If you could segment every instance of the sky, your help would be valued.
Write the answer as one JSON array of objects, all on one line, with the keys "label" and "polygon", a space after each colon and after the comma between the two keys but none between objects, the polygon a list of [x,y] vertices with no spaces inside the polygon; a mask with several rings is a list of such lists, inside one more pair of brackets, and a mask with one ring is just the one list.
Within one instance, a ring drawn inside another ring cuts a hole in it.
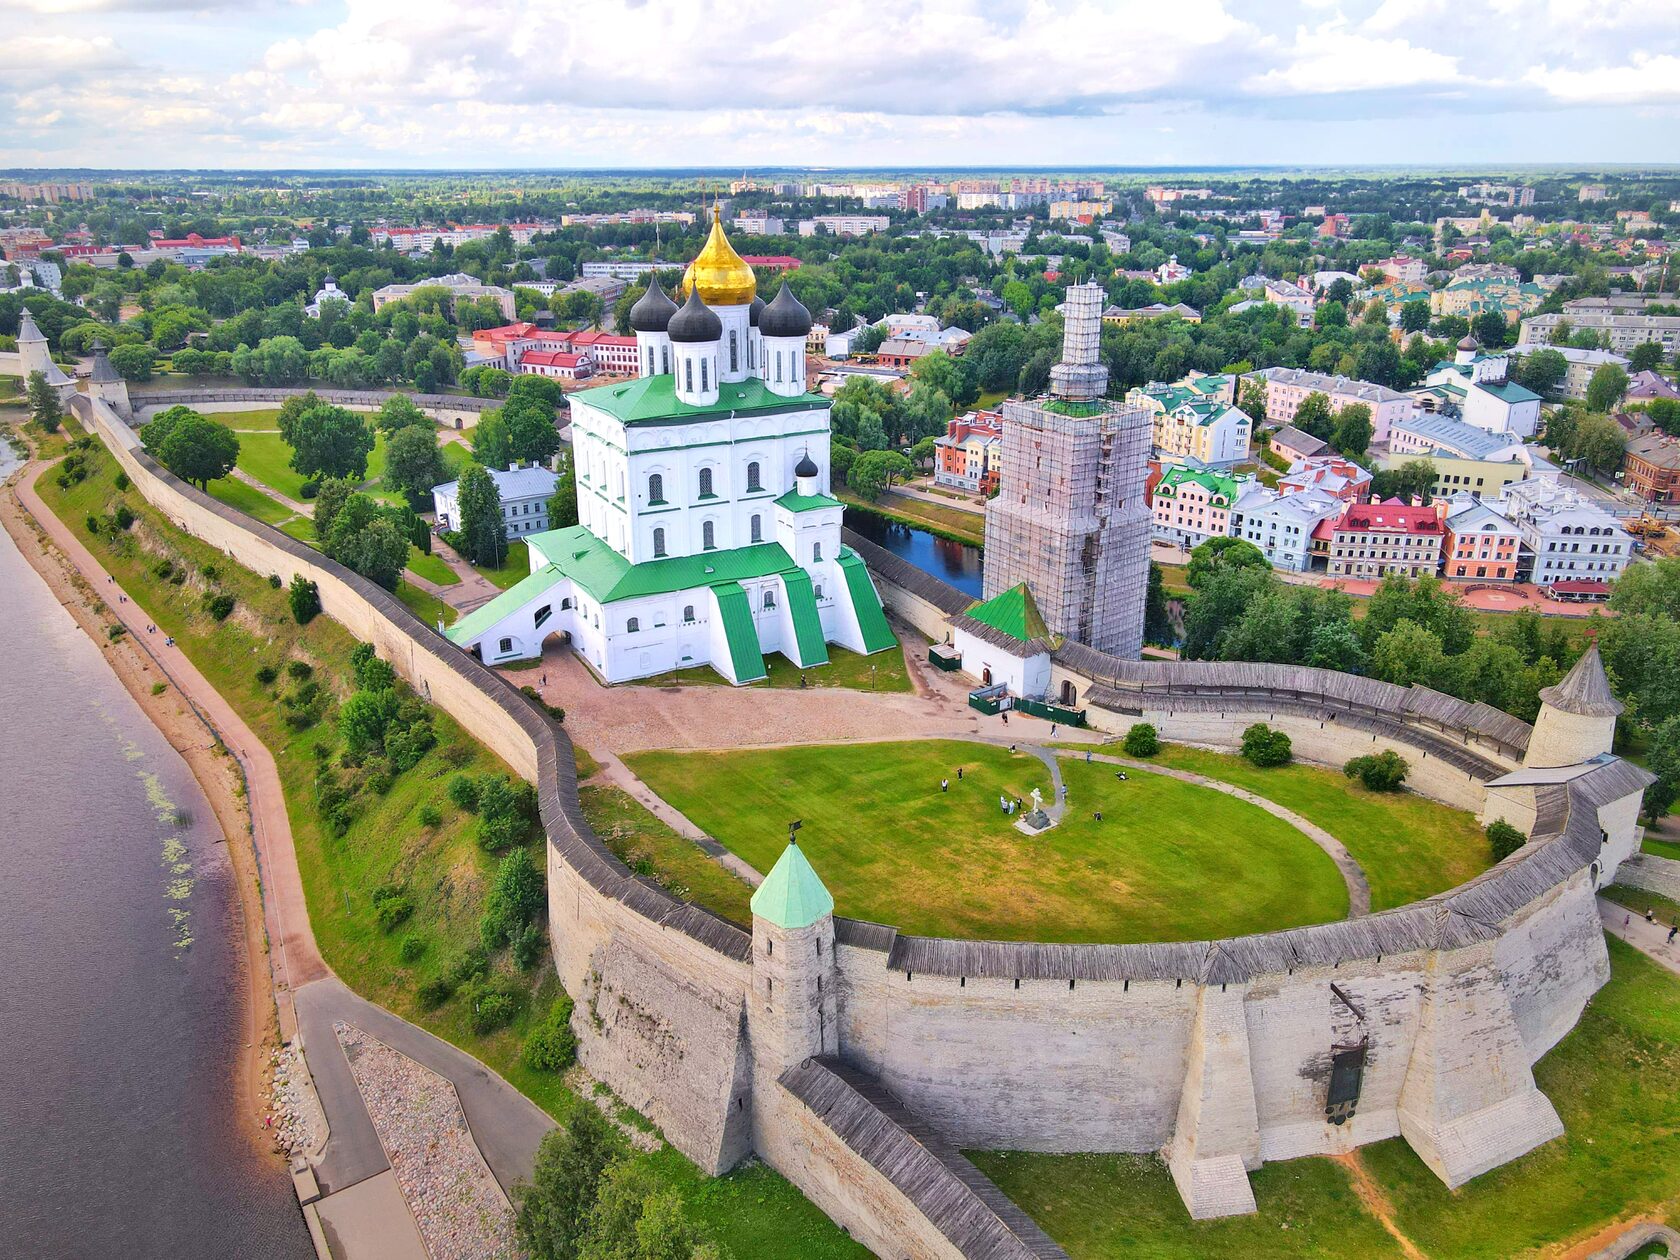
[{"label": "sky", "polygon": [[943,167],[983,166],[1680,164],[1680,3],[1669,0],[852,0],[0,0],[0,167],[205,168]]}]

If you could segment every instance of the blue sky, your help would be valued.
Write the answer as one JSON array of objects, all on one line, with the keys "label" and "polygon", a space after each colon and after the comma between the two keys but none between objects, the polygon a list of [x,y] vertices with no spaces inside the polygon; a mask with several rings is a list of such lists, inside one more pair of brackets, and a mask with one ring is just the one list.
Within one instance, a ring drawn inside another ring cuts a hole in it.
[{"label": "blue sky", "polygon": [[1680,163],[1680,4],[1642,0],[946,0],[588,0],[587,4],[489,0],[0,0],[9,37],[0,47],[0,166],[199,167],[428,167],[748,165],[1032,165]]}]

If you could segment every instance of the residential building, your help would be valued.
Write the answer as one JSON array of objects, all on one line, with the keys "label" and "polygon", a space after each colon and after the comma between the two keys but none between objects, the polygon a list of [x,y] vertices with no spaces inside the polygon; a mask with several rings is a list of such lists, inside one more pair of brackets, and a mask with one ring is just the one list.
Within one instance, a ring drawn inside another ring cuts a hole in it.
[{"label": "residential building", "polygon": [[521,374],[539,375],[567,382],[573,382],[590,379],[594,374],[593,360],[589,355],[576,352],[531,350],[519,359],[518,370]]},{"label": "residential building", "polygon": [[1616,366],[1626,370],[1630,364],[1629,358],[1609,351],[1581,349],[1567,346],[1519,345],[1510,352],[1514,355],[1521,355],[1544,349],[1555,351],[1565,359],[1567,366],[1566,373],[1558,391],[1565,397],[1585,401],[1589,383],[1594,373],[1602,366]]},{"label": "residential building", "polygon": [[1317,489],[1346,502],[1356,502],[1364,498],[1372,482],[1372,474],[1360,465],[1340,455],[1328,454],[1294,462],[1287,473],[1281,476],[1274,487],[1281,494],[1299,493],[1311,489]]},{"label": "residential building", "polygon": [[1393,498],[1382,502],[1350,506],[1331,529],[1326,571],[1333,576],[1373,579],[1396,573],[1413,578],[1425,573],[1435,574],[1440,566],[1444,531],[1441,516],[1435,507],[1413,507]]},{"label": "residential building", "polygon": [[1158,453],[1206,466],[1226,467],[1249,459],[1251,424],[1249,416],[1226,401],[1231,377],[1200,376],[1179,385],[1152,384],[1128,392],[1125,402],[1147,409],[1152,417],[1152,444]]},{"label": "residential building", "polygon": [[596,374],[632,376],[638,373],[638,338],[595,330],[579,330],[566,335],[566,349],[587,354],[591,360]]},{"label": "residential building", "polygon": [[836,236],[857,236],[886,231],[890,225],[890,219],[886,216],[858,215],[824,215],[798,221],[797,228],[799,236],[814,236],[821,230]]},{"label": "residential building", "polygon": [[1158,283],[1162,286],[1187,279],[1193,274],[1190,268],[1179,264],[1176,254],[1170,256],[1169,260],[1156,268],[1156,275]]},{"label": "residential building", "polygon": [[1526,440],[1538,430],[1541,396],[1507,379],[1508,356],[1482,354],[1475,339],[1468,335],[1458,343],[1454,361],[1437,363],[1427,376],[1424,386],[1412,394],[1426,409],[1438,410],[1493,433],[1511,433]]},{"label": "residential building", "polygon": [[1606,201],[1608,195],[1607,186],[1603,184],[1585,184],[1580,187],[1578,194],[1578,201],[1582,203]]},{"label": "residential building", "polygon": [[1313,294],[1295,283],[1279,279],[1267,279],[1261,291],[1263,301],[1287,307],[1294,313],[1297,323],[1303,327],[1311,326],[1316,303]]},{"label": "residential building", "polygon": [[1647,369],[1632,375],[1628,389],[1623,401],[1628,404],[1653,401],[1660,398],[1680,400],[1680,390],[1666,378],[1654,371]]},{"label": "residential building", "polygon": [[626,280],[609,275],[586,275],[565,284],[561,289],[561,293],[584,293],[599,299],[604,309],[609,308],[627,291],[628,285]]},{"label": "residential building", "polygon": [[595,260],[582,262],[579,267],[579,275],[586,279],[608,278],[628,282],[636,282],[649,273],[679,270],[683,264],[653,259],[631,258],[627,259]]},{"label": "residential building", "polygon": [[784,222],[781,218],[773,216],[761,211],[743,211],[737,215],[734,224],[735,230],[742,235],[784,235]]},{"label": "residential building", "polygon": [[1427,268],[1424,262],[1420,259],[1404,255],[1395,255],[1374,264],[1389,280],[1411,284],[1422,284],[1427,274]]},{"label": "residential building", "polygon": [[375,290],[372,296],[373,308],[376,313],[387,305],[408,298],[421,289],[444,289],[450,294],[451,304],[462,299],[475,300],[484,297],[493,298],[502,311],[503,317],[511,321],[515,318],[515,300],[512,291],[504,287],[486,285],[475,277],[465,273],[453,273],[412,283],[387,285]]},{"label": "residential building", "polygon": [[1327,396],[1332,415],[1337,414],[1346,406],[1359,402],[1370,408],[1374,444],[1386,442],[1392,424],[1411,416],[1415,408],[1411,396],[1378,384],[1295,368],[1272,367],[1253,374],[1266,382],[1266,420],[1277,425],[1290,425],[1301,404],[1314,392]]},{"label": "residential building", "polygon": [[1151,495],[1152,537],[1189,550],[1210,538],[1228,536],[1230,510],[1247,479],[1239,479],[1207,469],[1195,469],[1181,466],[1167,469]]},{"label": "residential building", "polygon": [[1622,470],[1624,484],[1642,497],[1653,502],[1666,503],[1680,502],[1680,440],[1661,432],[1652,432],[1629,443],[1626,449]]},{"label": "residential building", "polygon": [[[521,537],[548,529],[548,502],[554,493],[560,480],[557,474],[539,466],[522,467],[515,462],[506,470],[488,470],[500,497],[506,531],[510,538]],[[461,528],[458,480],[433,487],[432,497],[439,530],[457,530]]]},{"label": "residential building", "polygon": [[1547,291],[1537,284],[1501,277],[1455,278],[1443,289],[1433,292],[1430,299],[1432,315],[1437,316],[1455,315],[1470,320],[1491,312],[1500,313],[1508,323],[1517,323],[1522,316],[1538,308],[1545,299]]},{"label": "residential building", "polygon": [[1349,505],[1332,495],[1315,489],[1283,496],[1255,482],[1243,487],[1229,511],[1229,536],[1242,538],[1254,544],[1275,568],[1304,572],[1311,567],[1314,531],[1324,524],[1340,517]]},{"label": "residential building", "polygon": [[799,258],[789,255],[767,255],[745,254],[741,256],[743,262],[756,269],[764,269],[780,273],[798,269],[802,264]]},{"label": "residential building", "polygon": [[1524,553],[1521,561],[1528,579],[1543,586],[1562,581],[1614,581],[1631,561],[1631,539],[1616,519],[1574,489],[1549,480],[1535,478],[1509,485],[1501,493],[1499,507],[1522,533]]},{"label": "residential building", "polygon": [[999,411],[971,411],[951,420],[944,435],[936,439],[934,483],[951,489],[988,494],[997,488],[1002,450],[1003,417]]},{"label": "residential building", "polygon": [[1089,222],[1112,213],[1114,203],[1110,200],[1061,200],[1049,202],[1048,217],[1053,221],[1068,221]]},{"label": "residential building", "polygon": [[1589,308],[1527,316],[1521,323],[1520,343],[1536,345],[1550,345],[1557,326],[1565,322],[1576,332],[1591,331],[1609,339],[1609,349],[1619,353],[1627,353],[1645,342],[1655,342],[1662,346],[1665,361],[1671,361],[1680,349],[1680,315],[1654,315],[1613,308]]},{"label": "residential building", "polygon": [[1443,498],[1463,492],[1477,499],[1495,499],[1504,487],[1532,476],[1556,477],[1558,470],[1545,457],[1509,433],[1494,433],[1438,414],[1423,413],[1394,427],[1387,450],[1376,457],[1380,468],[1393,470],[1414,459],[1427,459],[1437,471],[1431,494]]},{"label": "residential building", "polygon": [[1330,450],[1328,443],[1291,425],[1285,425],[1270,435],[1269,446],[1273,453],[1291,465],[1327,454]]},{"label": "residential building", "polygon": [[906,370],[920,357],[937,350],[953,356],[961,356],[972,335],[965,330],[954,327],[930,331],[915,329],[890,337],[881,344],[876,353],[877,361],[882,366]]},{"label": "residential building", "polygon": [[1443,572],[1448,579],[1480,581],[1515,581],[1520,557],[1521,530],[1492,506],[1467,493],[1460,492],[1437,504],[1444,511]]},{"label": "residential building", "polygon": [[1100,315],[1104,323],[1121,324],[1170,316],[1182,319],[1190,323],[1201,323],[1201,312],[1183,303],[1168,304],[1157,302],[1139,308],[1123,308],[1112,306],[1105,308]]}]

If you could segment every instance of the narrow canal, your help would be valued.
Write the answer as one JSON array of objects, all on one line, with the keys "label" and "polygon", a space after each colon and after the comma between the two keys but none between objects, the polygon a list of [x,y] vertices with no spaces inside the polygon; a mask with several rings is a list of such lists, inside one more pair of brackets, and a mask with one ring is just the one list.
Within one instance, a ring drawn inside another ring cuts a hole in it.
[{"label": "narrow canal", "polygon": [[878,513],[848,505],[843,516],[845,526],[976,599],[982,596],[982,549],[976,546],[939,537],[923,529],[898,523]]}]

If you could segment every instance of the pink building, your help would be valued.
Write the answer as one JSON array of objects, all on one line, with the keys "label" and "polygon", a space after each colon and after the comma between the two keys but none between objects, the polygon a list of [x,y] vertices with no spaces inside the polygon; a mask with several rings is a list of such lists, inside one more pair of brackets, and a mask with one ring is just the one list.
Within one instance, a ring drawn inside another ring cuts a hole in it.
[{"label": "pink building", "polygon": [[1285,475],[1280,478],[1275,487],[1279,493],[1287,494],[1317,488],[1345,502],[1357,502],[1366,494],[1372,481],[1372,473],[1337,453],[1296,461]]},{"label": "pink building", "polygon": [[1300,406],[1312,393],[1326,394],[1332,415],[1338,413],[1346,406],[1361,402],[1370,408],[1374,444],[1386,443],[1392,423],[1410,419],[1416,407],[1411,396],[1377,384],[1302,369],[1273,367],[1254,374],[1266,382],[1266,420],[1277,425],[1291,425]]}]

